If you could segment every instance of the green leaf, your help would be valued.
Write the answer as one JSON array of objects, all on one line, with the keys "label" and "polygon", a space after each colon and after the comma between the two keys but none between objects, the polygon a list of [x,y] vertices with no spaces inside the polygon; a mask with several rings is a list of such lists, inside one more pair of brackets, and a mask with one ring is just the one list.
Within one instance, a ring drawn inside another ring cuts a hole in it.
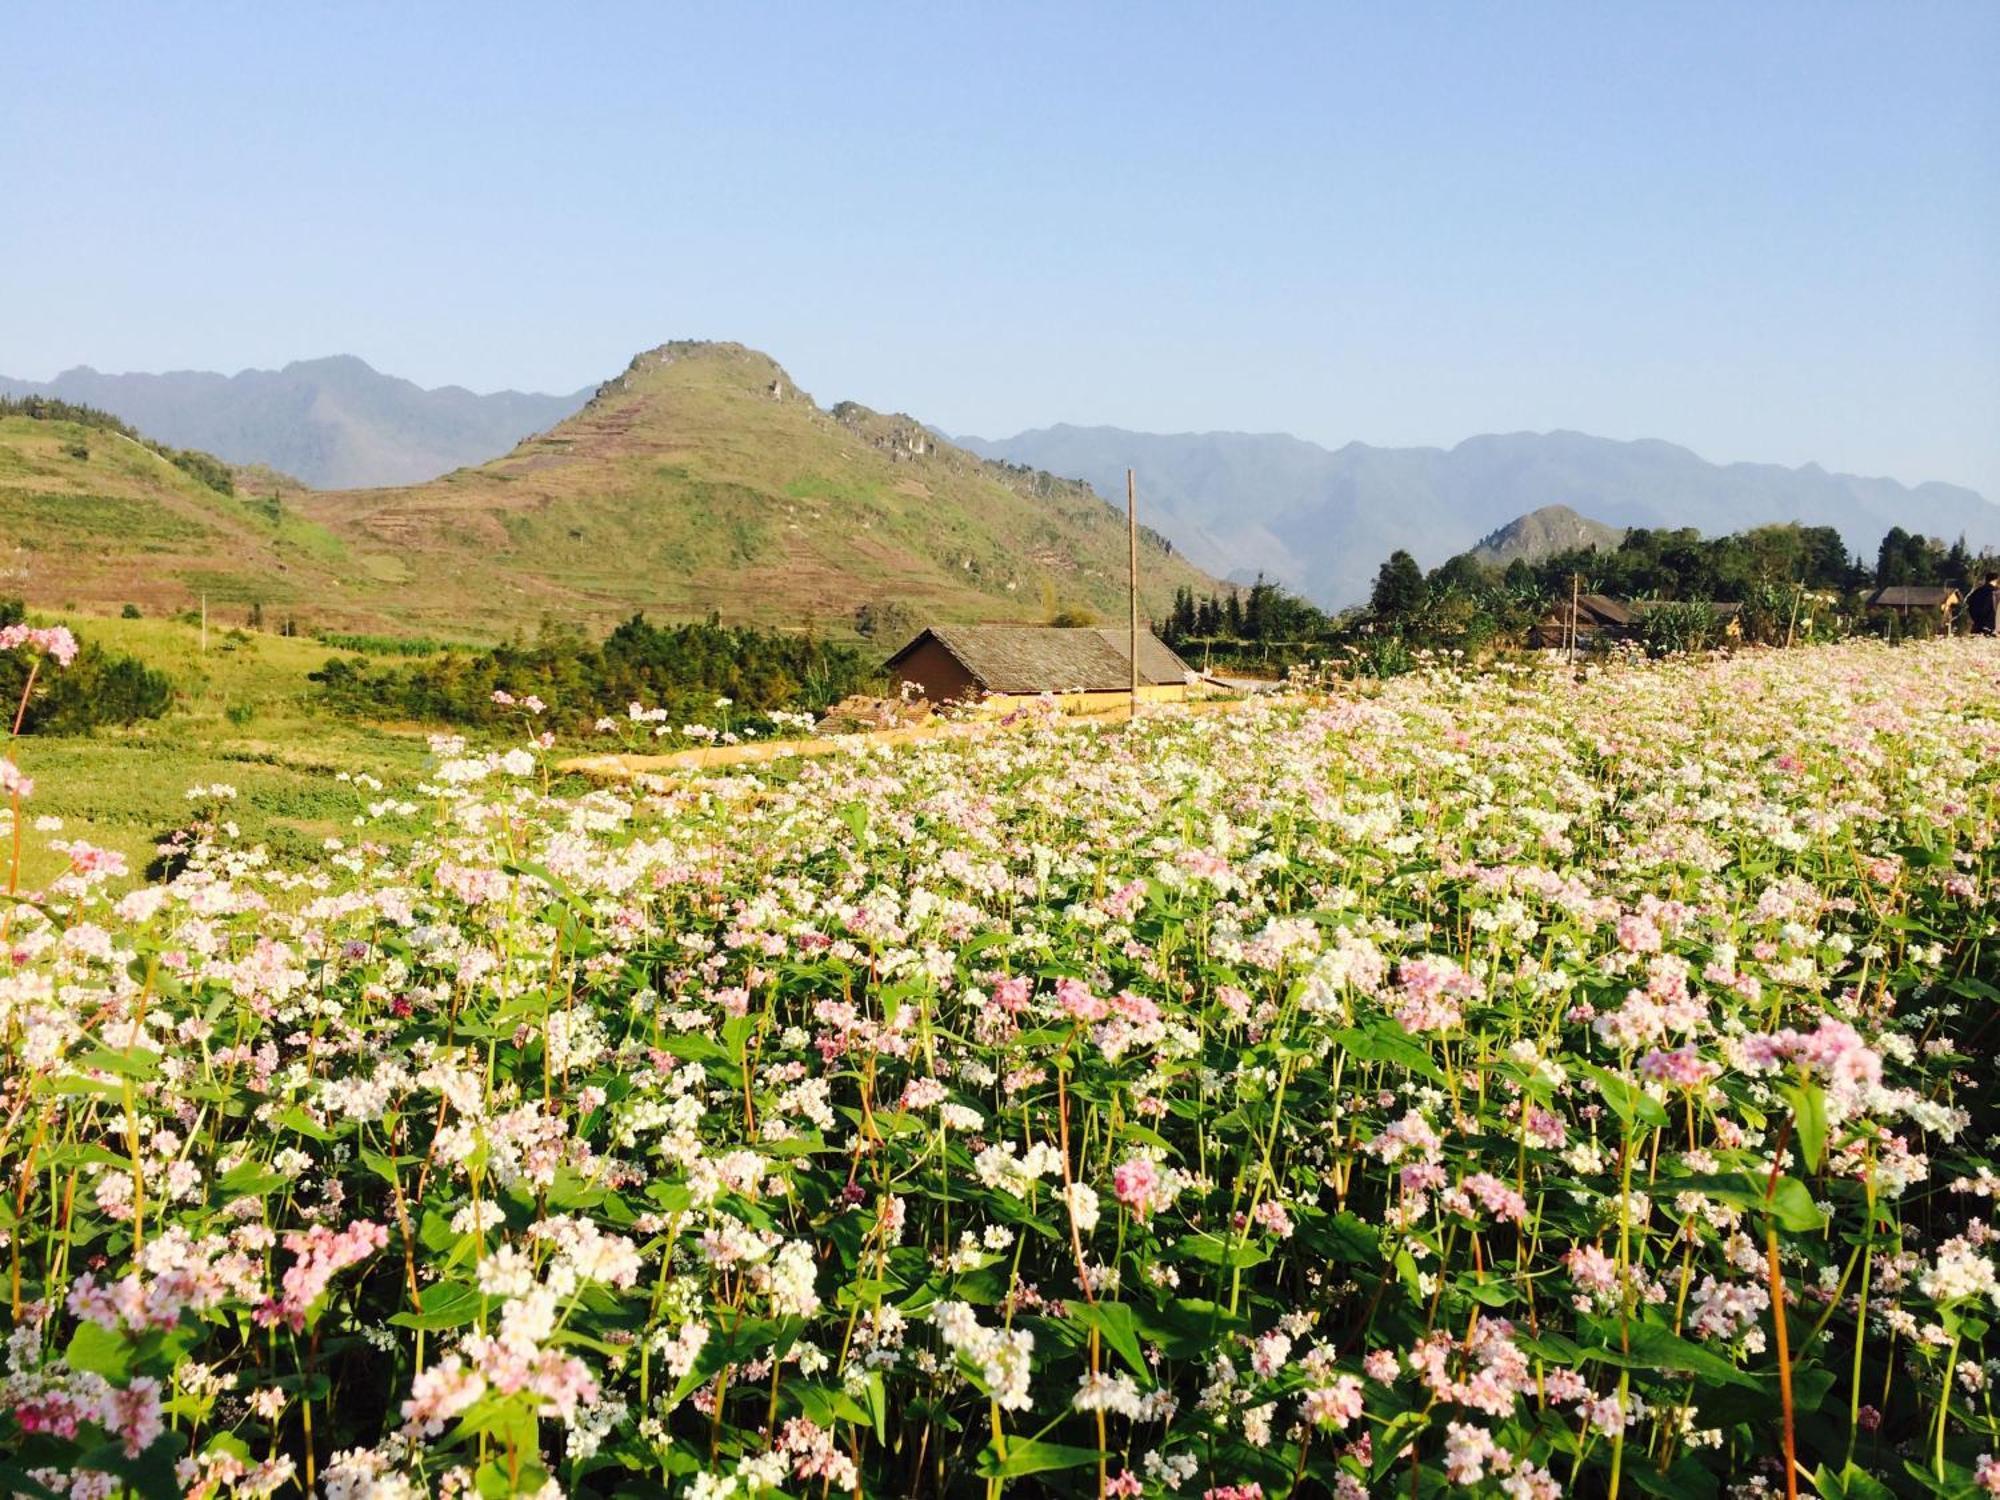
[{"label": "green leaf", "polygon": [[1227,1269],[1242,1269],[1260,1264],[1270,1259],[1269,1253],[1260,1246],[1249,1242],[1238,1243],[1233,1235],[1226,1238],[1207,1231],[1182,1237],[1176,1245],[1179,1250],[1195,1259]]},{"label": "green leaf", "polygon": [[311,1119],[301,1108],[295,1106],[284,1111],[276,1117],[275,1124],[318,1141],[331,1141],[334,1135]]},{"label": "green leaf", "polygon": [[1332,1243],[1331,1248],[1342,1261],[1373,1267],[1379,1266],[1381,1255],[1380,1234],[1349,1210],[1343,1208],[1325,1223]]},{"label": "green leaf", "polygon": [[157,1075],[160,1055],[147,1049],[135,1048],[119,1051],[100,1047],[73,1062],[78,1069],[112,1073],[138,1080],[150,1080]]},{"label": "green leaf", "polygon": [[1100,1450],[1038,1441],[1033,1439],[1014,1437],[1005,1440],[1005,1457],[1001,1456],[996,1444],[990,1443],[979,1454],[977,1473],[984,1478],[1010,1478],[1095,1464],[1105,1455]]},{"label": "green leaf", "polygon": [[1780,1091],[1791,1106],[1801,1155],[1810,1171],[1817,1172],[1824,1158],[1828,1129],[1824,1088],[1812,1082],[1793,1086],[1783,1086]]},{"label": "green leaf", "polygon": [[126,1340],[96,1323],[86,1320],[79,1325],[68,1346],[65,1357],[72,1369],[95,1373],[116,1381],[122,1381],[129,1371],[133,1350]]},{"label": "green leaf", "polygon": [[1333,1040],[1350,1055],[1363,1060],[1390,1062],[1409,1071],[1442,1083],[1443,1075],[1430,1053],[1399,1030],[1348,1028],[1333,1033]]},{"label": "green leaf", "polygon": [[1719,1174],[1661,1177],[1661,1191],[1695,1192],[1752,1210],[1769,1212],[1778,1227],[1797,1232],[1810,1232],[1824,1227],[1825,1221],[1804,1182],[1792,1177],[1780,1178],[1773,1193],[1767,1190],[1768,1177],[1763,1173],[1747,1171],[1736,1175]]},{"label": "green leaf", "polygon": [[1665,1127],[1669,1122],[1665,1109],[1643,1089],[1630,1080],[1588,1062],[1577,1060],[1572,1065],[1596,1082],[1607,1105],[1628,1127],[1635,1121],[1657,1127]]},{"label": "green leaf", "polygon": [[1769,1200],[1768,1210],[1781,1229],[1797,1232],[1809,1232],[1823,1228],[1826,1221],[1805,1183],[1794,1177],[1787,1176],[1779,1179],[1775,1192]]},{"label": "green leaf", "polygon": [[1596,1339],[1582,1350],[1582,1358],[1622,1368],[1658,1371],[1679,1371],[1728,1384],[1755,1387],[1757,1379],[1722,1356],[1657,1324],[1632,1323],[1625,1338],[1630,1348],[1620,1348],[1620,1334],[1615,1322],[1599,1321],[1595,1327]]},{"label": "green leaf", "polygon": [[878,1440],[886,1444],[888,1439],[886,1387],[880,1370],[871,1370],[868,1374],[864,1387],[867,1400],[870,1418]]},{"label": "green leaf", "polygon": [[423,1312],[404,1311],[391,1316],[388,1321],[394,1325],[420,1330],[432,1330],[460,1326],[474,1322],[485,1305],[485,1299],[477,1289],[464,1283],[449,1282],[436,1284],[421,1291]]},{"label": "green leaf", "polygon": [[291,1180],[284,1174],[268,1168],[253,1159],[240,1163],[220,1178],[219,1185],[223,1192],[231,1197],[267,1197],[288,1186]]},{"label": "green leaf", "polygon": [[1065,1305],[1073,1319],[1087,1327],[1094,1327],[1142,1381],[1149,1385],[1153,1382],[1152,1370],[1146,1363],[1140,1341],[1134,1309],[1124,1303],[1068,1301]]},{"label": "green leaf", "polygon": [[1813,1481],[1818,1492],[1825,1500],[1893,1500],[1894,1492],[1875,1478],[1850,1461],[1836,1474],[1823,1462],[1813,1476]]}]

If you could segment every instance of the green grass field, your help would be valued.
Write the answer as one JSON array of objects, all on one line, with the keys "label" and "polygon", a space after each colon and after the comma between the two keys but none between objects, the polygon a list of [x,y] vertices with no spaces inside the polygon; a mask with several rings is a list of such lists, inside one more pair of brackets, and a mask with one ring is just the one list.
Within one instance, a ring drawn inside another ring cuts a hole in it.
[{"label": "green grass field", "polygon": [[[291,861],[318,850],[326,838],[344,836],[351,820],[373,793],[337,779],[339,773],[370,773],[396,790],[415,780],[427,754],[424,729],[383,729],[334,716],[315,705],[308,675],[331,656],[361,657],[311,640],[210,625],[205,652],[199,627],[179,621],[37,613],[37,619],[63,623],[111,651],[128,653],[173,677],[177,706],[167,717],[125,730],[102,729],[87,737],[22,737],[10,752],[36,785],[27,816],[61,818],[65,836],[123,852],[136,873],[152,859],[159,836],[188,820],[187,787],[220,782],[238,789],[233,815],[250,839],[264,841],[275,857]],[[31,887],[57,873],[58,857],[45,855],[23,866],[23,883]]]}]

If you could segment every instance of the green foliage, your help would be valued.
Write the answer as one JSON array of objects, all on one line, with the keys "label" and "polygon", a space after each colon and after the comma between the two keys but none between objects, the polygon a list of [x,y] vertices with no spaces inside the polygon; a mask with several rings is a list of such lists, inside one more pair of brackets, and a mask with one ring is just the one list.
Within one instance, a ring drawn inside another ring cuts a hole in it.
[{"label": "green foliage", "polygon": [[1718,644],[1721,636],[1720,621],[1712,605],[1701,601],[1666,601],[1649,609],[1640,617],[1639,636],[1650,655],[1662,656],[1709,649]]},{"label": "green foliage", "polygon": [[429,637],[407,637],[331,631],[315,632],[314,639],[329,647],[374,655],[403,656],[430,656],[455,648],[453,643]]},{"label": "green foliage", "polygon": [[[172,679],[131,656],[108,652],[95,642],[80,639],[77,657],[65,667],[54,667],[46,663],[35,674],[20,727],[22,733],[62,735],[82,734],[100,726],[125,725],[165,715],[174,702]],[[30,684],[31,661],[20,652],[0,653],[0,701],[10,722]],[[0,626],[22,623],[26,613],[20,600],[0,601]]]},{"label": "green foliage", "polygon": [[1381,620],[1398,625],[1418,619],[1428,601],[1429,595],[1424,576],[1413,556],[1406,551],[1399,550],[1391,554],[1379,569],[1370,600],[1371,611]]},{"label": "green foliage", "polygon": [[1199,598],[1188,588],[1179,589],[1168,617],[1153,627],[1162,640],[1196,665],[1234,667],[1270,675],[1281,675],[1292,666],[1321,656],[1337,633],[1334,619],[1315,606],[1261,577],[1248,589]]},{"label": "green foliage", "polygon": [[[200,450],[178,449],[145,436],[119,418],[91,407],[50,397],[30,396],[18,398],[0,397],[0,418],[17,415],[43,421],[61,421],[111,432],[151,450],[211,490],[226,496],[236,493],[232,468],[221,460]],[[89,458],[89,447],[80,441],[66,446],[68,455],[81,460]]]},{"label": "green foliage", "polygon": [[859,650],[828,643],[811,634],[792,635],[709,622],[659,626],[636,614],[595,645],[573,629],[545,621],[533,641],[515,641],[485,650],[446,649],[416,664],[376,669],[334,658],[313,675],[325,700],[346,714],[488,726],[517,719],[519,710],[495,699],[496,692],[520,699],[535,696],[548,705],[547,722],[557,729],[583,733],[601,716],[621,716],[630,702],[667,710],[669,722],[715,724],[721,697],[739,721],[744,712],[783,708],[819,711],[843,697],[877,684],[879,671]]}]

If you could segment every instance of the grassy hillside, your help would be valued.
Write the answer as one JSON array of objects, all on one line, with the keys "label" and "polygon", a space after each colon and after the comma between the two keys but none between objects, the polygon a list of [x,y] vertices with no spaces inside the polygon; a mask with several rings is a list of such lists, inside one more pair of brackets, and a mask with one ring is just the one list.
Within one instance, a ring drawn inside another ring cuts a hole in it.
[{"label": "grassy hillside", "polygon": [[283,499],[270,498],[285,482],[275,475],[249,493],[222,494],[150,447],[110,428],[73,421],[0,414],[0,531],[7,543],[0,560],[0,595],[17,595],[46,606],[115,611],[128,602],[152,612],[182,608],[205,592],[215,606],[309,607],[335,589],[354,559],[341,541]]},{"label": "grassy hillside", "polygon": [[[167,673],[176,685],[176,710],[162,719],[82,737],[24,736],[8,745],[8,753],[36,783],[31,815],[61,817],[64,836],[119,850],[136,872],[150,859],[159,836],[188,819],[187,787],[221,783],[238,788],[229,812],[252,840],[262,840],[288,862],[319,849],[323,839],[348,835],[351,819],[375,794],[336,779],[337,772],[370,773],[405,795],[426,757],[426,740],[420,728],[363,725],[322,708],[306,676],[332,657],[364,658],[311,640],[211,627],[205,652],[198,627],[172,619],[121,619],[59,614],[39,617],[69,625],[88,639]],[[23,872],[30,886],[56,873],[44,857]]]},{"label": "grassy hillside", "polygon": [[[767,357],[736,345],[674,344],[640,356],[575,416],[494,461],[409,488],[314,493],[271,471],[237,470],[237,494],[221,494],[130,435],[64,420],[0,416],[0,527],[12,541],[0,587],[38,606],[112,613],[131,602],[154,614],[189,608],[203,596],[232,624],[259,605],[268,624],[497,639],[551,616],[595,630],[644,609],[660,619],[719,613],[727,622],[849,630],[861,605],[897,621],[1040,618],[1056,607],[1123,617],[1127,551],[1123,515],[1082,485],[977,457],[938,440],[913,420],[847,404],[823,411]],[[1158,616],[1180,586],[1214,585],[1150,532],[1140,543],[1145,607]]]},{"label": "grassy hillside", "polygon": [[[672,344],[641,356],[578,414],[499,459],[417,487],[311,495],[300,503],[396,583],[395,596],[372,606],[420,628],[498,627],[547,612],[603,622],[641,607],[666,616],[720,612],[725,619],[776,624],[847,620],[861,603],[900,603],[925,618],[1038,618],[1053,603],[1115,614],[1123,601],[1126,541],[1122,516],[1083,486],[984,461],[938,440],[910,418],[882,416],[850,403],[822,411],[766,356],[733,344]],[[1147,606],[1162,611],[1178,585],[1209,582],[1152,535],[1141,547]]]}]

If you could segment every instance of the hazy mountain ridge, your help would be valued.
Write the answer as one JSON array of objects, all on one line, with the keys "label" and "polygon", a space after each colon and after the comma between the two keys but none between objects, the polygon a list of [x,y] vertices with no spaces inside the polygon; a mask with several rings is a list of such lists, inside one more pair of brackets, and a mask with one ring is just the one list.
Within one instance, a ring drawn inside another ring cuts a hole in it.
[{"label": "hazy mountain ridge", "polygon": [[356,356],[340,355],[292,362],[279,370],[246,369],[234,375],[197,371],[109,374],[81,365],[43,383],[0,377],[0,395],[48,395],[106,410],[161,441],[213,453],[233,463],[268,465],[320,488],[352,488],[422,482],[460,467],[485,461],[575,413],[592,394],[590,387],[562,396],[504,390],[483,395],[455,385],[429,389],[375,370]]},{"label": "hazy mountain ridge", "polygon": [[1339,606],[1363,599],[1376,569],[1389,552],[1404,547],[1428,567],[1468,549],[1513,519],[1550,505],[1564,505],[1609,527],[1691,527],[1715,535],[1762,523],[1795,521],[1836,526],[1854,549],[1870,554],[1890,525],[1987,544],[2000,542],[2000,510],[1970,489],[1937,482],[1917,484],[1831,473],[1816,465],[1712,464],[1687,449],[1660,440],[1616,441],[1568,431],[1477,436],[1444,448],[1387,449],[1353,442],[1335,451],[1285,434],[1156,434],[1061,425],[998,440],[956,439],[970,450],[1082,478],[1107,496],[1122,496],[1125,467],[1138,469],[1141,513],[1211,572],[1242,580],[1260,571],[1326,605]]}]

